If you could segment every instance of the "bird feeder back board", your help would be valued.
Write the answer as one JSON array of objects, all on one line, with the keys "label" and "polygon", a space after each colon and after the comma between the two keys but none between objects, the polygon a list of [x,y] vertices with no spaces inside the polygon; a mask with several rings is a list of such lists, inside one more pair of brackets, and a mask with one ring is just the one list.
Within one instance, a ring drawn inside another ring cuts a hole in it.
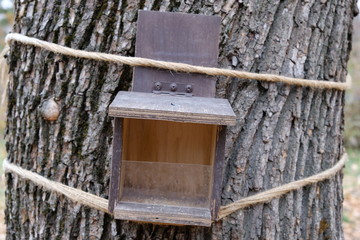
[{"label": "bird feeder back board", "polygon": [[[235,125],[235,115],[226,99],[215,99],[215,78],[197,74],[175,73],[164,70],[135,67],[132,92],[119,92],[109,108],[109,115],[115,117],[113,144],[113,151],[109,200],[109,210],[118,219],[170,224],[210,226],[213,220],[217,219],[221,194],[226,125]],[[220,17],[187,14],[139,11],[136,45],[136,56],[160,60],[171,61],[215,67],[217,63]]]},{"label": "bird feeder back board", "polygon": [[[217,16],[208,16],[191,14],[147,11],[139,11],[135,50],[135,55],[139,57],[172,62],[177,62],[209,67],[216,67],[218,63],[218,52],[220,28],[220,22],[221,18]],[[187,85],[193,85],[192,94],[196,96],[211,97],[215,97],[215,77],[203,75],[173,72],[166,70],[140,67],[136,67],[134,71],[133,86],[133,91],[142,92],[152,92],[155,83],[159,82],[163,85],[161,91],[171,91],[167,88],[166,83],[177,83],[178,90]]]}]

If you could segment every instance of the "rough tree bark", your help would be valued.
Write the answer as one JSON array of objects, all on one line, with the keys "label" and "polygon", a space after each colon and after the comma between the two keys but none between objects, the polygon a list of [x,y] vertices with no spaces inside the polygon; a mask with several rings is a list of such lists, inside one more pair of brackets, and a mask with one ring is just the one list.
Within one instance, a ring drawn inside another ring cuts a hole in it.
[{"label": "rough tree bark", "polygon": [[[357,11],[355,0],[307,1],[294,0],[240,1],[211,0],[207,1],[181,0],[102,1],[90,0],[66,1],[17,1],[15,3],[15,24],[12,31],[74,48],[132,56],[134,52],[137,13],[138,9],[181,12],[222,16],[222,21],[219,66],[255,72],[263,72],[303,78],[344,82],[347,74],[346,66],[351,46],[351,21]],[[22,44],[13,43],[9,57],[11,80],[10,79],[7,127],[7,147],[9,161],[52,179],[104,197],[108,195],[112,134],[112,119],[107,116],[107,107],[118,91],[130,89],[132,69],[127,66],[67,57]],[[227,132],[226,167],[222,200],[223,204],[317,173],[332,166],[344,151],[342,141],[344,92],[332,90],[321,90],[219,77],[217,83],[217,96],[228,98],[237,116],[237,125]],[[107,214],[79,205],[12,175],[7,173],[6,207],[7,239],[342,239],[342,173],[333,178],[291,193],[265,204],[260,204],[237,212],[208,228],[185,226],[169,226],[117,221]],[[54,98],[62,110],[57,122],[44,121],[39,113],[42,105],[48,98]]]}]

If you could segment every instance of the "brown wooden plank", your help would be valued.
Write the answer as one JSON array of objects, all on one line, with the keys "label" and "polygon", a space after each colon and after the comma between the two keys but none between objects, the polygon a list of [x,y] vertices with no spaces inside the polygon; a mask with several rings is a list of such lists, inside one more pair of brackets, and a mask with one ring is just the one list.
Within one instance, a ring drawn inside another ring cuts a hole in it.
[{"label": "brown wooden plank", "polygon": [[215,147],[217,131],[218,125],[186,123],[163,121],[136,119],[124,119],[123,136],[123,159],[133,161],[167,162],[172,163],[199,164],[209,166],[213,164],[212,159],[214,159]]},{"label": "brown wooden plank", "polygon": [[198,97],[187,97],[181,96],[161,95],[148,93],[130,92],[119,92],[112,104],[109,107],[109,115],[115,117],[133,118],[162,120],[184,122],[202,123],[206,124],[225,125],[234,125],[236,122],[236,117],[229,103],[226,99],[222,99]]},{"label": "brown wooden plank", "polygon": [[[190,14],[162,12],[143,11],[139,11],[138,19],[135,56],[160,60],[185,63],[196,65],[212,67],[216,67],[218,63],[218,49],[221,17],[217,16],[209,16]],[[134,71],[133,86],[133,91],[142,92],[152,92],[154,83],[157,82],[173,82],[194,85],[193,94],[196,96],[209,97],[215,97],[215,78],[203,75],[171,72],[166,70],[136,67]]]},{"label": "brown wooden plank", "polygon": [[122,129],[123,119],[119,118],[115,118],[114,121],[113,147],[113,149],[111,167],[110,185],[109,196],[109,204],[108,208],[110,212],[113,212],[116,203],[118,198],[119,192],[119,184],[120,178],[119,180],[121,162],[122,156]]},{"label": "brown wooden plank", "polygon": [[156,223],[164,223],[186,225],[193,225],[204,226],[208,227],[212,224],[210,210],[206,208],[181,207],[177,206],[161,205],[141,204],[135,203],[124,203],[122,202],[117,204],[114,211],[114,215],[116,219],[120,219],[138,221]]},{"label": "brown wooden plank", "polygon": [[216,143],[215,158],[213,170],[212,195],[210,201],[211,213],[213,221],[218,219],[218,214],[221,203],[221,199],[223,178],[224,166],[225,162],[224,160],[224,156],[226,137],[226,126],[219,126],[218,128],[217,141]]}]

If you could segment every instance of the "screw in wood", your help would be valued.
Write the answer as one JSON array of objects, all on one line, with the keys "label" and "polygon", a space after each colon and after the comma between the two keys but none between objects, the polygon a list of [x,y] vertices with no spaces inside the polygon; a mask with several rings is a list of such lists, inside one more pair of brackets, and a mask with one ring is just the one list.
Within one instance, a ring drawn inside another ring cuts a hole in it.
[{"label": "screw in wood", "polygon": [[154,85],[154,89],[158,91],[160,91],[162,88],[162,83],[160,82],[156,82]]},{"label": "screw in wood", "polygon": [[192,85],[188,84],[187,86],[186,84],[186,91],[187,93],[191,93],[193,90],[193,89]]},{"label": "screw in wood", "polygon": [[173,92],[175,92],[177,89],[177,84],[176,83],[172,83],[170,86],[170,90]]}]

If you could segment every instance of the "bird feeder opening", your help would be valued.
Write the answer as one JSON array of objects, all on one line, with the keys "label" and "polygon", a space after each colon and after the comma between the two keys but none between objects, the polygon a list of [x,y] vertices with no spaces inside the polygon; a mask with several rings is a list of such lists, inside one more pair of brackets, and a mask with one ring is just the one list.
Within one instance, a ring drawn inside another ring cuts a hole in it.
[{"label": "bird feeder opening", "polygon": [[119,202],[133,202],[147,204],[173,205],[177,206],[209,208],[210,204],[212,167],[214,159],[217,129],[216,125],[188,123],[137,119],[124,119],[123,142],[123,152],[121,174],[120,193]]}]

